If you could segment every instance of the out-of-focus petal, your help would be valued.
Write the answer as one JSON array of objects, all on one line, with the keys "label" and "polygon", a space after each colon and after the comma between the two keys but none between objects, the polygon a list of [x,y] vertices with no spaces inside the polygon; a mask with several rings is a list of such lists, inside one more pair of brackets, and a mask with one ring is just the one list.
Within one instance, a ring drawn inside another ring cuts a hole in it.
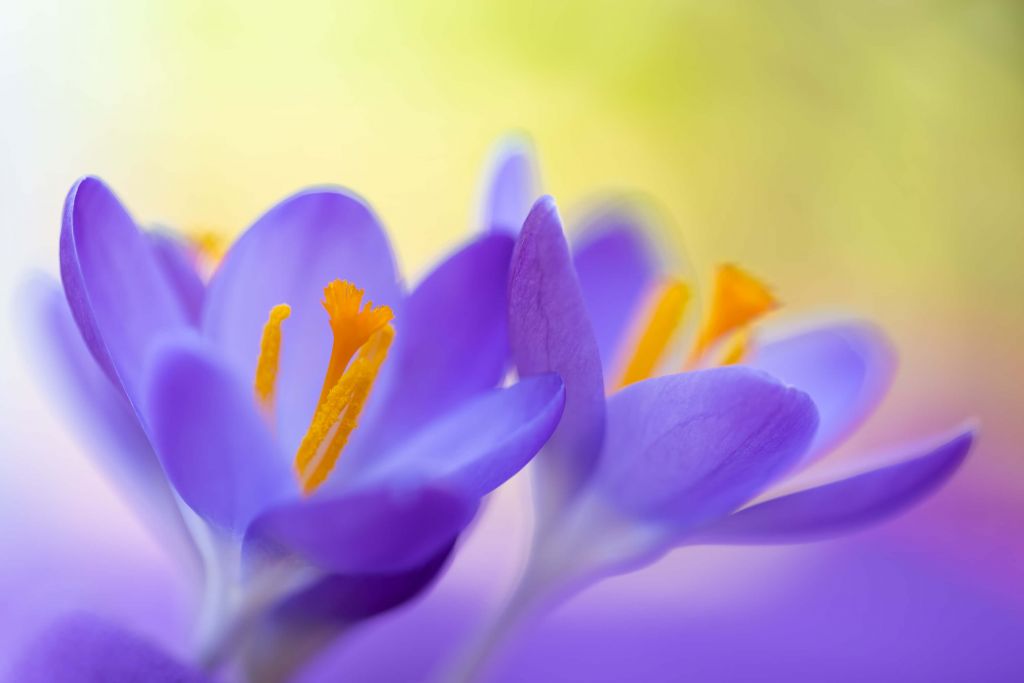
[{"label": "out-of-focus petal", "polygon": [[512,387],[486,392],[429,425],[392,452],[381,455],[379,463],[368,467],[363,475],[370,481],[402,481],[408,479],[430,481],[463,492],[471,499],[482,497],[504,482],[528,463],[555,430],[564,405],[565,393],[561,379],[553,374],[526,377]]},{"label": "out-of-focus petal", "polygon": [[636,383],[615,394],[609,401],[607,431],[594,487],[621,513],[658,524],[677,533],[734,510],[760,492],[797,462],[812,438],[817,422],[815,407],[805,393],[784,386],[760,372],[746,368],[730,367],[661,377]]},{"label": "out-of-focus petal", "polygon": [[298,487],[287,459],[278,450],[272,435],[258,411],[251,387],[239,380],[208,344],[194,338],[180,338],[161,343],[154,351],[147,375],[143,406],[154,447],[170,480],[183,500],[197,513],[213,524],[229,532],[242,533],[257,513],[290,495],[297,495]]},{"label": "out-of-focus petal", "polygon": [[203,673],[176,660],[157,646],[129,631],[107,621],[88,614],[75,614],[58,621],[37,638],[16,661],[7,678],[10,683],[134,683],[145,681],[149,683],[205,683],[211,681]]},{"label": "out-of-focus petal", "polygon": [[390,245],[377,218],[367,204],[353,194],[338,189],[317,189],[298,193],[282,201],[257,220],[231,247],[209,285],[203,313],[203,330],[217,343],[244,378],[254,376],[263,327],[272,307],[285,302],[291,306],[291,315],[282,328],[283,340],[277,386],[278,434],[287,451],[297,447],[308,426],[320,392],[333,341],[328,318],[321,305],[325,285],[336,279],[346,280],[365,291],[364,301],[390,306],[400,319],[398,308],[403,295]]},{"label": "out-of-focus petal", "polygon": [[540,181],[535,152],[529,139],[519,135],[511,135],[499,141],[493,153],[485,183],[483,203],[481,210],[481,225],[484,230],[500,231],[515,234],[519,232],[531,207],[540,194]]},{"label": "out-of-focus petal", "polygon": [[194,264],[194,259],[189,253],[189,246],[181,238],[162,230],[151,230],[146,233],[146,237],[150,242],[159,262],[165,271],[166,278],[177,295],[190,322],[197,327],[200,322],[205,286]]},{"label": "out-of-focus petal", "polygon": [[543,480],[542,496],[549,497],[548,503],[541,499],[541,505],[558,505],[558,500],[570,496],[592,472],[604,431],[605,409],[604,385],[600,355],[554,201],[547,196],[536,203],[527,219],[513,253],[509,289],[509,332],[512,355],[521,375],[556,372],[565,382],[566,400],[562,420],[545,453],[538,462]]},{"label": "out-of-focus petal", "polygon": [[735,544],[785,543],[808,541],[843,534],[882,520],[903,511],[938,488],[956,471],[968,454],[975,437],[974,429],[967,429],[937,445],[918,450],[911,456],[893,464],[753,505],[715,523],[697,536],[696,542]]},{"label": "out-of-focus petal", "polygon": [[71,189],[65,203],[60,243],[60,266],[62,282],[74,317],[89,348],[108,376],[121,385],[132,402],[137,404],[146,352],[154,340],[163,333],[188,327],[188,319],[149,242],[111,190],[97,178],[87,177],[78,181]]},{"label": "out-of-focus petal", "polygon": [[395,319],[396,341],[361,425],[346,453],[346,460],[355,460],[361,451],[373,458],[382,450],[475,395],[496,386],[502,381],[508,367],[507,302],[508,265],[514,241],[508,235],[491,234],[479,238],[457,251],[434,270],[410,295],[404,305],[401,319]]},{"label": "out-of-focus petal", "polygon": [[328,575],[303,590],[290,595],[274,609],[273,618],[281,622],[324,621],[334,621],[349,623],[367,618],[388,610],[415,596],[434,579],[447,562],[455,544],[449,544],[421,565],[397,573],[339,574]]},{"label": "out-of-focus petal", "polygon": [[336,574],[324,577],[303,590],[290,595],[273,609],[252,634],[244,655],[246,670],[260,673],[267,680],[291,681],[294,673],[314,658],[313,653],[337,640],[338,635],[353,624],[388,611],[413,599],[431,585],[445,567],[454,546],[453,542],[422,565],[399,573],[342,575]]},{"label": "out-of-focus petal", "polygon": [[195,559],[194,546],[180,516],[175,498],[156,455],[124,395],[103,372],[87,348],[69,310],[68,304],[58,283],[48,276],[39,275],[24,284],[19,294],[26,352],[48,392],[90,442],[90,453],[119,486],[119,490],[139,509],[147,523],[160,534],[162,544],[171,548],[174,556],[184,560]]},{"label": "out-of-focus petal", "polygon": [[388,573],[399,572],[417,567],[428,561],[454,540],[476,513],[476,501],[451,491],[434,487],[413,485],[368,487],[344,492],[322,492],[308,499],[284,504],[268,510],[255,520],[245,538],[251,552],[272,553],[282,551],[296,554],[329,572],[344,574]]},{"label": "out-of-focus petal", "polygon": [[659,265],[657,257],[638,222],[644,219],[619,201],[599,209],[589,215],[574,240],[574,263],[606,373],[611,370],[626,339],[633,316],[641,306],[647,292],[654,282]]},{"label": "out-of-focus petal", "polygon": [[865,322],[847,322],[825,326],[768,343],[757,349],[749,364],[767,372],[787,384],[797,387],[811,396],[819,412],[819,429],[803,462],[808,462],[825,454],[847,436],[873,412],[889,388],[896,366],[894,352],[880,330]]}]

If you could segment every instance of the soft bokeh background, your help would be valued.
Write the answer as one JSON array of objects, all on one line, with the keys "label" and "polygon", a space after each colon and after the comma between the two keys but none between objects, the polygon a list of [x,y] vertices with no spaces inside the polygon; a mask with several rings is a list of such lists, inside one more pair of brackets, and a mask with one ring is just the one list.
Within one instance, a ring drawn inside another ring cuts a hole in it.
[{"label": "soft bokeh background", "polygon": [[[472,230],[480,168],[495,137],[512,128],[530,132],[540,151],[545,185],[567,212],[600,190],[642,190],[657,199],[702,274],[722,260],[738,261],[770,281],[790,311],[842,310],[871,317],[887,328],[901,352],[901,372],[892,395],[850,450],[872,449],[902,436],[943,429],[972,414],[982,421],[982,443],[961,476],[929,504],[882,529],[830,544],[789,549],[680,551],[647,572],[611,582],[556,614],[535,644],[522,644],[510,677],[566,672],[550,662],[598,663],[606,676],[624,662],[646,661],[648,678],[738,679],[757,671],[898,679],[923,675],[1011,680],[1024,671],[1018,636],[1024,631],[1024,361],[1019,350],[1024,328],[1024,5],[1012,0],[864,0],[860,2],[346,2],[4,2],[0,3],[0,304],[7,331],[0,342],[0,566],[0,617],[22,636],[43,618],[27,607],[32,592],[66,592],[68,604],[94,606],[163,638],[183,627],[188,615],[158,623],[139,616],[149,604],[174,603],[163,587],[174,581],[158,546],[146,537],[32,382],[12,321],[18,283],[32,266],[55,272],[61,202],[76,176],[95,172],[112,184],[140,220],[235,234],[274,201],[308,183],[344,183],[369,198],[391,228],[405,271],[414,274]],[[473,542],[486,550],[488,531],[522,527],[515,486],[494,507]],[[479,588],[483,549],[454,568],[468,590]],[[615,636],[618,654],[597,646],[603,633]],[[19,640],[0,642],[0,662]],[[54,568],[74,566],[73,580]]]}]

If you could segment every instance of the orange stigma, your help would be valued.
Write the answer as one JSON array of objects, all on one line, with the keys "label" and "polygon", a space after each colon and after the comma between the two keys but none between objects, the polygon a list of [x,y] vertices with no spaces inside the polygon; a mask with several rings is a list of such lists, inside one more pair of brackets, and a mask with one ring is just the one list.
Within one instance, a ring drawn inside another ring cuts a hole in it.
[{"label": "orange stigma", "polygon": [[764,283],[734,265],[726,264],[719,267],[716,276],[710,309],[700,330],[688,361],[689,366],[695,365],[709,349],[728,335],[745,327],[776,308],[779,304]]}]

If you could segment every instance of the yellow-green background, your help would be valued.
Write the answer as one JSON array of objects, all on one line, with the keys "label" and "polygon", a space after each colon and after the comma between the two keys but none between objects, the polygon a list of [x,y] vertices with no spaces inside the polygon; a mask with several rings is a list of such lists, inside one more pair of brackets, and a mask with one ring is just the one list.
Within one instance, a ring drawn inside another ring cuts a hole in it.
[{"label": "yellow-green background", "polygon": [[[404,265],[414,274],[471,228],[480,170],[492,140],[508,129],[527,130],[540,150],[546,189],[571,213],[573,204],[602,189],[644,190],[667,210],[701,273],[720,260],[739,261],[772,283],[791,311],[842,309],[874,318],[888,329],[902,352],[902,373],[885,411],[862,438],[867,445],[980,416],[984,445],[966,478],[1012,501],[1024,490],[1024,462],[1016,445],[1023,437],[1024,367],[1018,347],[1024,331],[1024,80],[1024,5],[1016,2],[876,0],[852,2],[379,2],[104,2],[5,3],[0,29],[2,223],[5,308],[21,271],[33,265],[54,269],[62,194],[78,175],[97,172],[112,184],[140,220],[237,232],[271,203],[307,183],[344,183],[368,197],[387,222]],[[22,380],[16,347],[3,341],[5,373]]]}]

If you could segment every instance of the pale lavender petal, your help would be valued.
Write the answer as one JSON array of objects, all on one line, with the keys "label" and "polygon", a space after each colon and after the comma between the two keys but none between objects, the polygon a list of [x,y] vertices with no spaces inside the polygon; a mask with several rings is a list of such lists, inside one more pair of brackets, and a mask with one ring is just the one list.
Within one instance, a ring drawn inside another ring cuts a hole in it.
[{"label": "pale lavender petal", "polygon": [[177,660],[153,643],[115,624],[88,614],[75,614],[58,621],[30,645],[15,662],[6,680],[12,683],[168,683],[202,683],[212,681],[201,672]]},{"label": "pale lavender petal", "polygon": [[604,430],[605,408],[604,384],[599,351],[553,199],[546,197],[538,201],[530,213],[513,253],[509,291],[509,329],[511,350],[520,375],[556,372],[565,382],[566,399],[563,419],[538,465],[556,506],[558,499],[570,496],[591,473],[599,450]]},{"label": "pale lavender petal", "polygon": [[500,231],[515,234],[519,232],[531,207],[540,194],[539,172],[532,143],[524,136],[508,136],[497,144],[486,178],[481,214],[481,225],[485,230]]},{"label": "pale lavender petal", "polygon": [[574,240],[574,263],[606,373],[611,370],[618,359],[635,315],[642,307],[646,295],[654,283],[660,266],[659,261],[641,225],[644,218],[620,202],[614,202],[591,213],[585,220]]},{"label": "pale lavender petal", "polygon": [[819,486],[769,500],[747,508],[719,521],[703,531],[695,538],[696,542],[736,544],[793,543],[820,539],[847,533],[886,519],[908,508],[936,490],[952,476],[966,458],[975,438],[974,429],[968,429],[935,445],[919,449],[911,456],[893,464]]},{"label": "pale lavender petal", "polygon": [[822,456],[844,439],[872,413],[888,390],[895,371],[895,354],[882,332],[867,322],[847,322],[834,324],[787,337],[757,348],[748,364],[765,371],[787,384],[797,387],[811,396],[819,412],[819,429],[805,458],[806,463]]},{"label": "pale lavender petal", "polygon": [[257,407],[252,388],[236,376],[209,344],[194,338],[180,338],[161,343],[155,350],[147,372],[143,405],[154,447],[170,480],[183,500],[197,513],[211,523],[229,532],[242,533],[255,516],[268,506],[298,493],[298,486],[287,458],[279,450]]},{"label": "pale lavender petal", "polygon": [[137,404],[145,357],[150,345],[163,333],[188,327],[188,319],[150,244],[122,205],[107,186],[97,178],[85,177],[72,187],[65,203],[60,243],[60,266],[62,282],[75,319],[88,346],[108,376],[123,387],[130,400]]},{"label": "pale lavender petal", "polygon": [[182,238],[167,231],[159,229],[146,232],[146,237],[150,242],[159,262],[165,271],[166,278],[177,295],[190,322],[195,326],[199,326],[205,291],[205,285],[196,269],[194,256],[190,252],[190,247]]},{"label": "pale lavender petal", "polygon": [[361,453],[375,460],[377,454],[477,394],[501,384],[508,367],[507,300],[508,265],[513,245],[512,237],[500,234],[491,234],[476,239],[457,251],[437,267],[407,298],[401,318],[394,321],[397,337],[360,426],[346,452],[346,460],[359,460]]},{"label": "pale lavender petal", "polygon": [[255,520],[245,537],[250,553],[288,552],[296,554],[330,573],[352,574],[399,572],[414,568],[428,561],[454,540],[476,513],[476,501],[444,489],[427,486],[389,486],[385,485],[342,492],[323,492],[310,498],[281,505],[267,511]]},{"label": "pale lavender petal", "polygon": [[370,481],[428,481],[462,492],[470,499],[480,498],[504,482],[528,463],[556,429],[564,405],[565,393],[561,379],[555,374],[525,377],[513,387],[486,392],[434,422],[391,452],[378,454],[378,462],[367,467],[361,476]]},{"label": "pale lavender petal", "polygon": [[801,391],[783,386],[762,372],[740,367],[728,367],[661,377],[630,385],[609,399],[607,432],[594,487],[612,506],[629,516],[657,523],[679,534],[741,506],[791,468],[801,458],[818,425],[814,405]]},{"label": "pale lavender petal", "polygon": [[277,432],[287,451],[295,450],[305,433],[320,392],[333,341],[328,318],[321,304],[324,286],[336,279],[346,280],[367,292],[364,300],[391,307],[401,320],[399,308],[403,295],[390,246],[377,217],[363,200],[343,190],[321,189],[302,192],[282,201],[257,220],[229,250],[208,288],[203,317],[203,329],[222,349],[242,377],[254,377],[263,327],[272,307],[285,302],[291,306],[292,316],[284,322],[282,350],[277,386],[278,408]]},{"label": "pale lavender petal", "polygon": [[27,356],[36,367],[36,374],[53,399],[89,442],[91,454],[119,486],[120,491],[140,510],[146,522],[160,534],[163,546],[171,548],[175,557],[188,561],[195,560],[193,544],[179,513],[176,500],[157,458],[136,416],[121,390],[114,385],[98,365],[86,346],[72,316],[59,284],[48,276],[39,275],[24,284],[17,300],[23,304],[22,319]]}]

